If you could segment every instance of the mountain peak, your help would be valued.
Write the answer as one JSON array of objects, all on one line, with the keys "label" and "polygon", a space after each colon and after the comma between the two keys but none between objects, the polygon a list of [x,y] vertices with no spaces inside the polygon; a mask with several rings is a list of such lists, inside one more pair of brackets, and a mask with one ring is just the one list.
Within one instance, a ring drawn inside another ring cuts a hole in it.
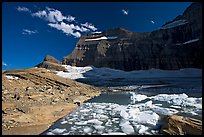
[{"label": "mountain peak", "polygon": [[46,55],[46,58],[45,56],[44,61],[48,61],[54,63],[60,64],[60,60],[59,62],[57,59],[50,55]]}]

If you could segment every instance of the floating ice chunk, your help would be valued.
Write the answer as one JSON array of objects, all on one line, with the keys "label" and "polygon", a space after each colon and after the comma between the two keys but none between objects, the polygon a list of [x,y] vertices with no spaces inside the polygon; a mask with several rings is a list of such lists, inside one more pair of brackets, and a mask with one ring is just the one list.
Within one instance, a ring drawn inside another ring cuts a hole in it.
[{"label": "floating ice chunk", "polygon": [[181,105],[185,102],[188,97],[185,93],[181,94],[171,94],[173,95],[165,94],[161,94],[151,97],[152,98],[155,100],[161,101],[165,101],[171,104],[176,105]]},{"label": "floating ice chunk", "polygon": [[152,100],[148,101],[145,103],[145,107],[148,108],[152,108],[152,101],[150,101]]},{"label": "floating ice chunk", "polygon": [[139,108],[140,111],[143,111],[147,109],[152,108],[153,104],[152,106],[152,101],[150,101],[152,100],[148,101],[145,103],[141,103],[134,105],[135,107]]},{"label": "floating ice chunk", "polygon": [[129,121],[125,119],[121,119],[119,126],[129,125],[131,123]]},{"label": "floating ice chunk", "polygon": [[92,120],[88,120],[87,123],[92,123],[98,125],[100,125],[104,122],[102,122],[97,119],[90,119]]},{"label": "floating ice chunk", "polygon": [[122,119],[120,124],[121,128],[122,131],[127,134],[133,134],[134,133],[134,129],[132,125],[130,125],[130,122],[123,119]]},{"label": "floating ice chunk", "polygon": [[64,133],[61,135],[70,135],[70,132],[66,132],[68,133]]},{"label": "floating ice chunk", "polygon": [[46,133],[46,135],[55,135],[55,134],[51,132],[47,132],[49,133]]},{"label": "floating ice chunk", "polygon": [[99,118],[102,119],[106,119],[110,118],[106,115],[101,114],[100,116],[99,114]]},{"label": "floating ice chunk", "polygon": [[78,128],[74,127],[69,128],[73,131],[78,130],[76,129]]},{"label": "floating ice chunk", "polygon": [[134,107],[130,108],[129,112],[127,113],[129,113],[129,117],[130,119],[136,116],[138,112],[140,112],[139,108],[132,108]]},{"label": "floating ice chunk", "polygon": [[90,133],[94,130],[90,127],[86,127],[82,130],[86,133]]},{"label": "floating ice chunk", "polygon": [[182,94],[176,94],[170,95],[172,94],[168,95],[170,94],[161,94],[151,97],[155,100],[162,101],[168,101],[176,99],[185,99],[189,97],[184,93]]},{"label": "floating ice chunk", "polygon": [[202,109],[202,98],[198,98],[191,97],[187,98],[186,102],[182,105],[188,106],[195,107],[199,109]]},{"label": "floating ice chunk", "polygon": [[94,111],[99,114],[105,113],[104,112],[104,110],[101,109]]},{"label": "floating ice chunk", "polygon": [[86,121],[82,121],[78,122],[75,122],[75,125],[87,125],[88,122]]},{"label": "floating ice chunk", "polygon": [[154,125],[154,127],[157,123],[160,117],[159,116],[159,115],[154,112],[150,111],[142,111],[144,112],[139,112],[135,115],[133,115],[131,120],[132,120],[138,123],[145,124]]},{"label": "floating ice chunk", "polygon": [[69,122],[67,121],[65,121],[65,120],[61,122],[61,124],[65,124]]},{"label": "floating ice chunk", "polygon": [[105,127],[100,125],[94,125],[94,128],[99,131],[101,131],[105,129]]},{"label": "floating ice chunk", "polygon": [[85,113],[91,111],[88,109],[83,109],[79,111]]},{"label": "floating ice chunk", "polygon": [[178,106],[171,105],[170,107],[173,108],[180,109],[182,107]]},{"label": "floating ice chunk", "polygon": [[162,106],[162,104],[153,104],[156,106]]},{"label": "floating ice chunk", "polygon": [[109,118],[108,120],[105,124],[105,126],[111,126],[112,124],[111,120]]},{"label": "floating ice chunk", "polygon": [[52,133],[56,134],[60,134],[68,130],[64,129],[55,128],[55,129],[51,131]]},{"label": "floating ice chunk", "polygon": [[119,132],[113,132],[109,133],[104,133],[101,135],[127,135],[125,133]]},{"label": "floating ice chunk", "polygon": [[146,99],[149,98],[145,95],[140,94],[136,94],[133,92],[131,92],[132,96],[131,95],[131,100],[133,100],[133,102],[137,101],[141,101]]},{"label": "floating ice chunk", "polygon": [[129,114],[124,110],[121,110],[120,115],[122,118],[127,119],[129,118]]},{"label": "floating ice chunk", "polygon": [[155,105],[152,109],[153,111],[159,114],[166,115],[172,115],[178,113],[179,111],[175,109],[167,108],[160,107],[156,106]]},{"label": "floating ice chunk", "polygon": [[136,125],[134,126],[136,131],[138,131],[139,134],[142,134],[146,132],[149,128],[143,125]]}]

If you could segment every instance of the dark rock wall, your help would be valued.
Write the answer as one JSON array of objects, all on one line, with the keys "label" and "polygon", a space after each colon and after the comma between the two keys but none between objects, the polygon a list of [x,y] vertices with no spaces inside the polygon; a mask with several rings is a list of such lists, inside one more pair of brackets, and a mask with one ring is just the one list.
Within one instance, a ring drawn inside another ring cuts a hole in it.
[{"label": "dark rock wall", "polygon": [[[78,66],[83,66],[92,65],[98,67],[107,67],[111,68],[124,70],[128,71],[135,70],[156,68],[161,69],[166,69],[170,70],[191,67],[198,68],[202,68],[201,54],[202,56],[202,7],[201,3],[193,3],[184,11],[183,15],[177,16],[174,20],[167,23],[162,26],[161,29],[148,33],[143,33],[129,32],[128,30],[121,28],[110,29],[99,34],[93,34],[82,36],[76,46],[74,50],[70,55],[66,56],[63,60],[63,64],[66,64]],[[185,19],[186,23],[175,27],[164,29],[164,27],[176,21],[180,21]],[[118,37],[114,39],[102,40],[87,41],[87,39],[90,39],[102,37],[102,36],[113,37]],[[191,40],[194,40],[194,42],[186,42]]]}]

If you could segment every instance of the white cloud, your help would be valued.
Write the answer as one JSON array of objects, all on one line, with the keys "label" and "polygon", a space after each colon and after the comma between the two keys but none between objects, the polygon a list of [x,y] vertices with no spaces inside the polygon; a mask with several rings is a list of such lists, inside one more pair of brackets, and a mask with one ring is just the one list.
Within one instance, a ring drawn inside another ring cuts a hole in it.
[{"label": "white cloud", "polygon": [[52,8],[46,7],[46,10],[39,11],[35,13],[32,13],[32,16],[41,18],[53,23],[62,22],[64,20],[66,20],[70,22],[75,21],[75,17],[71,16],[72,15],[64,16],[63,15],[61,12],[62,11],[57,10]]},{"label": "white cloud", "polygon": [[94,31],[98,30],[97,29],[93,24],[87,22],[84,24],[80,24],[83,26]]},{"label": "white cloud", "polygon": [[75,17],[68,15],[66,18],[66,20],[70,22],[75,21]]},{"label": "white cloud", "polygon": [[44,11],[39,11],[35,13],[30,14],[35,17],[35,16],[41,18],[47,18],[47,14],[46,11],[42,10]]},{"label": "white cloud", "polygon": [[155,24],[155,22],[153,20],[149,21],[153,24]]},{"label": "white cloud", "polygon": [[27,35],[29,35],[34,34],[39,32],[36,30],[32,31],[34,30],[23,29],[22,34]]},{"label": "white cloud", "polygon": [[122,9],[122,11],[124,15],[128,15],[128,11],[124,9]]},{"label": "white cloud", "polygon": [[2,66],[8,66],[3,60],[2,62]]},{"label": "white cloud", "polygon": [[79,30],[80,27],[79,26],[75,26],[74,24],[69,25],[71,24],[67,24],[63,22],[59,23],[61,24],[57,23],[56,24],[50,23],[48,24],[49,26],[57,29],[60,30],[67,35],[71,35],[77,37],[77,38],[81,36],[81,33],[77,31],[78,32],[74,32],[75,30]]},{"label": "white cloud", "polygon": [[[49,22],[48,25],[51,27],[61,31],[67,35],[70,35],[76,37],[80,37],[82,32],[92,32],[97,30],[97,28],[92,24],[87,22],[83,24],[80,24],[74,20],[77,18],[70,15],[66,15],[68,16],[63,15],[61,11],[51,8],[47,7],[43,10],[40,10],[34,13],[31,13],[31,16],[40,18]],[[35,33],[35,31],[27,30],[25,30],[24,29],[23,34],[30,34],[28,35]],[[63,22],[65,21],[68,21],[68,23]],[[72,22],[74,23],[69,23]],[[80,25],[77,25],[78,24]]]},{"label": "white cloud", "polygon": [[15,8],[18,10],[16,11],[23,12],[31,12],[28,8],[24,7],[17,6],[19,7]]}]

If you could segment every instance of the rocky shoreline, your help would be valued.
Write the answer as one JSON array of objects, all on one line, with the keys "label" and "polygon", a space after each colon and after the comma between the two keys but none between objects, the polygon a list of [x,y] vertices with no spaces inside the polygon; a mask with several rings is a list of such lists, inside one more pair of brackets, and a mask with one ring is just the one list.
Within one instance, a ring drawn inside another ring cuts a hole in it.
[{"label": "rocky shoreline", "polygon": [[83,103],[84,101],[88,100],[93,97],[100,95],[101,92],[99,88],[93,87],[85,84],[79,83],[69,79],[62,78],[58,76],[52,71],[41,68],[30,68],[32,69],[14,70],[7,70],[2,73],[2,135],[37,135],[41,133],[47,129],[57,120],[71,112],[77,108],[77,104]]}]

